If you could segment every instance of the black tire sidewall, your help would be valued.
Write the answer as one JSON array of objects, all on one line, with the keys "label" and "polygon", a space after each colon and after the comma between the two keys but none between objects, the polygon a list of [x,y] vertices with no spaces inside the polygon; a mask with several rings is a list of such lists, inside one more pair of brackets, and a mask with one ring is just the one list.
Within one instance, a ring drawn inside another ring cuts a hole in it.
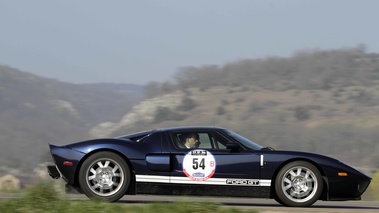
[{"label": "black tire sidewall", "polygon": [[[83,163],[80,168],[78,178],[80,187],[86,196],[92,199],[110,202],[116,201],[123,197],[130,185],[131,173],[128,165],[122,157],[115,153],[107,151],[103,151],[101,152],[95,153],[88,157]],[[108,196],[100,196],[94,193],[88,186],[86,181],[87,175],[86,173],[89,167],[97,160],[102,158],[106,158],[111,159],[119,164],[124,172],[124,179],[123,184],[118,192],[112,195]]]},{"label": "black tire sidewall", "polygon": [[[305,207],[310,206],[316,202],[318,200],[322,193],[323,187],[323,180],[321,175],[318,169],[312,164],[308,162],[304,161],[296,161],[289,163],[281,168],[275,180],[275,189],[276,195],[275,200],[281,204],[286,206],[297,207]],[[281,183],[281,181],[285,173],[291,168],[295,167],[297,166],[301,166],[306,168],[310,170],[315,174],[318,184],[317,190],[313,197],[309,200],[304,202],[295,202],[286,197],[286,196],[282,190]]]}]

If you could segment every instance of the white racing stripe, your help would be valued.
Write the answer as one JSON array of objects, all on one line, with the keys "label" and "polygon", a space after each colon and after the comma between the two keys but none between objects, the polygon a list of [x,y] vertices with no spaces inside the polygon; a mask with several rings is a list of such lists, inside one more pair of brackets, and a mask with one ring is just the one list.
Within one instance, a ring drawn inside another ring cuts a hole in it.
[{"label": "white racing stripe", "polygon": [[163,176],[147,175],[136,175],[136,181],[139,182],[147,182],[164,183],[170,183],[170,177],[168,176]]},{"label": "white racing stripe", "polygon": [[271,186],[271,180],[260,180],[260,186]]},{"label": "white racing stripe", "polygon": [[210,178],[205,181],[194,181],[187,177],[172,177],[166,176],[146,175],[136,175],[136,181],[139,182],[160,183],[167,183],[186,184],[190,184],[211,185],[221,185],[248,186],[271,186],[271,180],[248,179],[223,178]]}]

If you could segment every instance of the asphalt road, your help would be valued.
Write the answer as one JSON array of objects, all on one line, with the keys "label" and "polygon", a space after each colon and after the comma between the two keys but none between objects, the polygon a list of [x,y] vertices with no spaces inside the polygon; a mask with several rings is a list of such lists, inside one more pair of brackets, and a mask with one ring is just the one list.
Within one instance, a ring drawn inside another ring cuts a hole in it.
[{"label": "asphalt road", "polygon": [[[117,202],[127,205],[142,205],[150,203],[159,202],[189,201],[196,202],[216,202],[221,203],[224,207],[242,209],[257,210],[261,213],[291,213],[295,212],[330,213],[351,213],[374,212],[379,213],[379,202],[361,201],[319,201],[310,207],[304,208],[285,207],[279,204],[275,200],[269,199],[237,198],[219,197],[204,197],[170,196],[140,195],[127,195]],[[87,200],[87,196],[81,195],[68,194],[64,195],[67,199],[74,200]],[[0,199],[3,200],[10,199],[18,196],[14,194],[4,193],[0,193]]]},{"label": "asphalt road", "polygon": [[128,204],[139,204],[155,202],[191,201],[202,202],[208,201],[220,203],[226,207],[242,209],[258,210],[262,213],[267,212],[286,212],[284,213],[291,212],[328,212],[332,213],[341,212],[374,212],[379,213],[379,202],[357,201],[319,201],[310,207],[304,208],[285,207],[279,204],[273,199],[263,199],[241,198],[207,197],[206,198],[202,197],[161,196],[146,196],[139,195],[135,196],[125,196],[118,202]]}]

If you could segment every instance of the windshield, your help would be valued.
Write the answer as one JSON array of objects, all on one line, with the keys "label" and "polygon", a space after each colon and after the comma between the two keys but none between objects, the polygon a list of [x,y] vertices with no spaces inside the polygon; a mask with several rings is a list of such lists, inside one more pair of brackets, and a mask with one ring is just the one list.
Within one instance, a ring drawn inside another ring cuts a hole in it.
[{"label": "windshield", "polygon": [[259,150],[263,148],[263,147],[253,142],[248,139],[243,137],[243,136],[238,135],[238,134],[233,132],[229,130],[223,129],[224,130],[220,130],[237,141],[245,147],[249,149],[255,150]]}]

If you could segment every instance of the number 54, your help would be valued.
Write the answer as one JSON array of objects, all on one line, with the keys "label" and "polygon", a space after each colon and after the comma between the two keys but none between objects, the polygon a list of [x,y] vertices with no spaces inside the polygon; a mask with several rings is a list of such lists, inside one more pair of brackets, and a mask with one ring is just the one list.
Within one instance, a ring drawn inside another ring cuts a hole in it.
[{"label": "number 54", "polygon": [[203,158],[200,159],[200,163],[198,158],[193,158],[193,169],[197,170],[199,167],[203,169],[204,171],[205,167],[205,159]]}]

